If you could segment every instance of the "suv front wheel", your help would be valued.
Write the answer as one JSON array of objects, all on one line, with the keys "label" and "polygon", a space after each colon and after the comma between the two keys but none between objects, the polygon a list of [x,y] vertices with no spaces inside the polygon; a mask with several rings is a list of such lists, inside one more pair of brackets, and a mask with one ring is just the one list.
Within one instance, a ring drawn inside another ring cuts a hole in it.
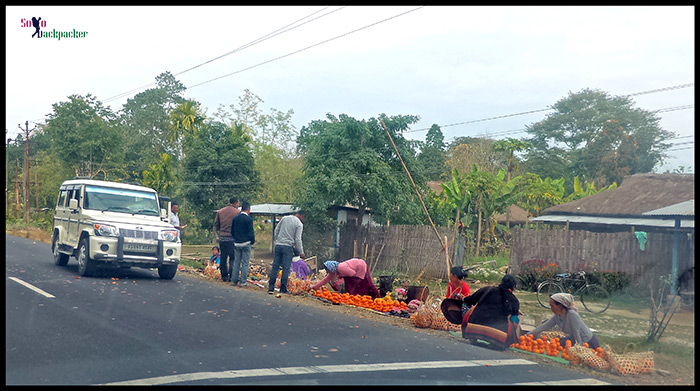
[{"label": "suv front wheel", "polygon": [[161,279],[173,279],[176,274],[177,270],[177,265],[163,265],[158,268],[158,273]]},{"label": "suv front wheel", "polygon": [[90,258],[88,246],[88,238],[83,238],[80,243],[77,256],[78,266],[78,271],[81,276],[89,277],[93,276],[96,270],[97,266],[97,262]]},{"label": "suv front wheel", "polygon": [[53,237],[52,244],[53,255],[55,264],[59,266],[64,266],[68,263],[69,259],[69,256],[58,251],[58,236],[57,238],[58,233],[55,233]]}]

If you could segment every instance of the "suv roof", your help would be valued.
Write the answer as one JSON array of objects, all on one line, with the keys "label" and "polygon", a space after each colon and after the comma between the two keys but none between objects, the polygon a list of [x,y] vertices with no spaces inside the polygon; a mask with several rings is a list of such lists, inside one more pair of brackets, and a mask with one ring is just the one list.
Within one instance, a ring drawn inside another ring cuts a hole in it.
[{"label": "suv roof", "polygon": [[119,188],[151,192],[155,192],[155,190],[151,188],[143,186],[130,184],[113,182],[97,180],[87,179],[74,179],[72,180],[67,180],[62,183],[62,185],[67,185],[82,184],[100,186]]}]

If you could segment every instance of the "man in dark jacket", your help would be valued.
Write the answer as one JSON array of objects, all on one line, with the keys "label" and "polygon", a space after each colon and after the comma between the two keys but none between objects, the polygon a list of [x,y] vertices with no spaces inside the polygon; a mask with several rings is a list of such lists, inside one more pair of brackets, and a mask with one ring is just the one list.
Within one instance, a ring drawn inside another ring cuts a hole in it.
[{"label": "man in dark jacket", "polygon": [[221,276],[223,281],[230,281],[229,265],[233,265],[234,255],[234,250],[233,239],[231,235],[231,228],[233,219],[240,213],[238,198],[232,197],[229,201],[228,205],[217,212],[214,223],[214,227],[219,237],[220,259],[220,268]]},{"label": "man in dark jacket", "polygon": [[231,234],[233,238],[234,246],[234,259],[231,270],[231,281],[233,286],[240,282],[240,286],[246,286],[249,273],[249,266],[250,254],[252,246],[255,242],[255,236],[253,224],[253,219],[249,216],[250,210],[250,203],[244,202],[241,208],[241,213],[236,216],[233,220],[231,230]]}]

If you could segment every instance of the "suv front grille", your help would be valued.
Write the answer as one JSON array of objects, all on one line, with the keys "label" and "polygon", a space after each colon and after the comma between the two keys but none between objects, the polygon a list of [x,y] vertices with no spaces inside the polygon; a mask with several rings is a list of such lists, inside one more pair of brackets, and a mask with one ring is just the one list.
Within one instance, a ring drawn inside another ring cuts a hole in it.
[{"label": "suv front grille", "polygon": [[120,229],[120,235],[124,237],[133,238],[143,239],[158,240],[158,231],[148,231],[128,229]]}]

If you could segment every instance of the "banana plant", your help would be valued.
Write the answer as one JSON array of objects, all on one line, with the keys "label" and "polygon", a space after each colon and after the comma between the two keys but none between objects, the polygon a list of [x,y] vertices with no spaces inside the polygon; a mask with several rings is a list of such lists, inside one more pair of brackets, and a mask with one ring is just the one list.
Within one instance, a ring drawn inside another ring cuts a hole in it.
[{"label": "banana plant", "polygon": [[456,237],[457,230],[460,222],[464,223],[460,218],[460,212],[467,209],[469,205],[471,197],[471,194],[466,187],[462,185],[463,179],[457,169],[452,169],[452,176],[450,181],[446,183],[441,183],[441,186],[448,200],[454,204],[456,208],[455,228],[455,232],[454,236]]}]

